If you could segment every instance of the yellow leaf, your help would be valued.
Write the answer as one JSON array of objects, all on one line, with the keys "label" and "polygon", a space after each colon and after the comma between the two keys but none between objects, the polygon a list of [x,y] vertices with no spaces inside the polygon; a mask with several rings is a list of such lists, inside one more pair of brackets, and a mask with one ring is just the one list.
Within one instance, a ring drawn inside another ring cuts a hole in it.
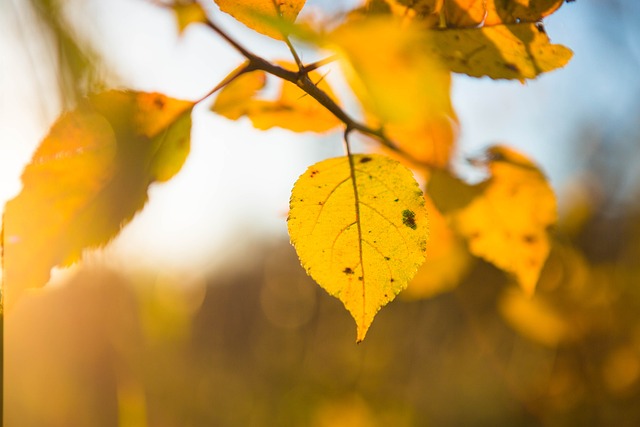
[{"label": "yellow leaf", "polygon": [[440,31],[433,31],[433,40],[432,49],[452,71],[476,77],[488,76],[495,79],[532,79],[543,73],[562,67],[572,58],[572,51],[562,45],[552,44],[543,29],[535,24],[521,24],[489,26],[478,28],[451,29]]},{"label": "yellow leaf", "polygon": [[[264,130],[275,127],[279,127],[296,132],[326,132],[340,125],[340,121],[314,99],[293,83],[284,80],[280,82],[281,89],[275,100],[270,100],[257,98],[265,84],[266,74],[262,71],[254,71],[242,75],[223,88],[211,110],[229,118],[235,120],[242,116],[247,116],[256,128]],[[318,72],[310,72],[309,76],[330,98],[335,99],[335,95],[328,84]],[[282,62],[278,64],[289,69],[295,68],[295,64]]]},{"label": "yellow leaf", "polygon": [[423,261],[428,235],[428,226],[423,194],[410,171],[396,161],[380,155],[354,155],[351,164],[348,157],[328,159],[311,166],[297,181],[292,191],[288,227],[291,240],[305,269],[328,293],[339,298],[356,321],[358,342],[362,341],[376,313],[405,287]]},{"label": "yellow leaf", "polygon": [[400,25],[393,18],[377,18],[351,21],[341,26],[328,36],[329,43],[341,55],[343,67],[354,91],[360,100],[372,126],[383,125],[396,144],[424,163],[440,167],[447,164],[452,150],[457,128],[457,120],[450,101],[450,75],[435,56],[426,54],[431,42],[426,31],[415,25]]},{"label": "yellow leaf", "polygon": [[[263,89],[266,83],[266,73],[262,71],[253,71],[241,75],[233,80],[221,89],[214,103],[211,108],[212,111],[217,113],[232,120],[236,120],[243,116],[248,114],[250,102],[261,89]],[[228,75],[233,77],[242,69],[246,67],[246,63],[237,68]]]},{"label": "yellow leaf", "polygon": [[282,39],[283,37],[281,32],[273,22],[269,22],[269,19],[274,20],[281,20],[287,23],[293,23],[305,3],[305,0],[214,0],[222,11],[227,13],[250,28],[267,36],[277,39]]},{"label": "yellow leaf", "polygon": [[187,26],[193,23],[207,23],[207,17],[206,13],[202,7],[196,0],[185,4],[179,3],[172,5],[173,12],[176,16],[179,33],[181,33],[185,30]]},{"label": "yellow leaf", "polygon": [[514,289],[504,291],[498,302],[498,307],[501,314],[514,329],[525,337],[545,345],[552,347],[556,346],[560,342],[568,336],[568,326],[557,311],[548,303],[539,297],[530,297]]},{"label": "yellow leaf", "polygon": [[23,289],[42,286],[48,281],[51,268],[70,264],[78,259],[83,249],[107,244],[143,205],[147,197],[147,188],[152,182],[168,180],[180,169],[189,151],[189,139],[191,102],[177,100],[158,94],[112,91],[91,96],[72,111],[64,114],[56,121],[23,172],[23,188],[20,194],[6,204],[4,219],[5,302],[9,305],[14,303]]},{"label": "yellow leaf", "polygon": [[419,27],[411,25],[401,27],[394,19],[372,18],[371,19],[350,21],[339,27],[327,37],[336,51],[341,54],[342,64],[357,94],[366,107],[384,122],[405,123],[414,123],[435,112],[450,109],[449,84],[449,77],[438,61],[424,54],[424,49],[430,43],[424,32]]},{"label": "yellow leaf", "polygon": [[489,149],[487,165],[492,177],[481,184],[464,188],[465,184],[439,174],[434,174],[429,183],[429,192],[440,209],[451,216],[453,226],[459,234],[466,239],[471,253],[492,263],[499,268],[514,275],[522,289],[529,295],[533,294],[541,270],[550,252],[550,241],[547,229],[557,221],[555,196],[541,171],[525,156],[507,147],[497,146]]},{"label": "yellow leaf", "polygon": [[409,299],[420,299],[429,298],[441,293],[454,289],[468,272],[473,260],[460,237],[456,235],[448,224],[446,219],[437,209],[429,197],[425,195],[426,207],[429,216],[430,240],[431,244],[424,263],[419,268],[414,278],[409,283],[406,291],[402,293],[402,297]]}]

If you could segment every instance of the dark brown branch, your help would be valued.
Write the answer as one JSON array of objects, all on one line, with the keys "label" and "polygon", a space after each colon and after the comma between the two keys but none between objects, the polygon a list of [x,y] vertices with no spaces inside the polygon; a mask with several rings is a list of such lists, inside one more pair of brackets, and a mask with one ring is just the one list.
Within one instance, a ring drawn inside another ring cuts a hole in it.
[{"label": "dark brown branch", "polygon": [[430,166],[416,159],[396,145],[386,134],[383,128],[374,129],[355,120],[347,113],[325,92],[316,85],[308,76],[309,72],[336,59],[332,57],[305,66],[301,64],[298,72],[291,71],[270,62],[254,54],[245,48],[210,20],[207,25],[224,39],[248,60],[248,64],[243,73],[256,70],[260,70],[295,84],[324,107],[343,123],[349,132],[354,130],[378,140],[384,146],[418,165]]}]

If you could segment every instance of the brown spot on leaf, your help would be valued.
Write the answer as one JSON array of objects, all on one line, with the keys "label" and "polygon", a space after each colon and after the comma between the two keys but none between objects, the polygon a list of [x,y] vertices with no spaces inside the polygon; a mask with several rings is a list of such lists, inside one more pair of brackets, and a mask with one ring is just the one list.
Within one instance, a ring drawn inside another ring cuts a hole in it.
[{"label": "brown spot on leaf", "polygon": [[402,221],[404,225],[410,228],[416,230],[417,226],[415,219],[415,214],[412,210],[405,209],[402,213]]},{"label": "brown spot on leaf", "polygon": [[343,271],[343,273],[349,275],[353,275],[354,273],[354,272],[350,267],[346,267]]},{"label": "brown spot on leaf", "polygon": [[371,161],[373,159],[370,157],[364,157],[360,159],[360,163],[366,163]]},{"label": "brown spot on leaf", "polygon": [[164,100],[162,98],[158,97],[155,97],[153,101],[154,106],[161,110],[164,108],[165,104]]}]

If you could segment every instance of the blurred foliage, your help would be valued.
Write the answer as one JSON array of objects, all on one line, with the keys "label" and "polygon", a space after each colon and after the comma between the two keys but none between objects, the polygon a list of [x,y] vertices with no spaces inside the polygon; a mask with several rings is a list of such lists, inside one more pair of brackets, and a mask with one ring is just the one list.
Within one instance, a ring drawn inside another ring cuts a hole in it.
[{"label": "blurred foliage", "polygon": [[[569,200],[534,298],[527,299],[507,275],[479,260],[454,290],[423,300],[398,300],[381,313],[365,342],[354,346],[351,321],[339,302],[315,286],[298,263],[293,249],[285,242],[265,243],[249,257],[209,277],[117,273],[106,267],[88,263],[66,285],[47,287],[18,305],[7,330],[7,388],[12,390],[5,402],[8,425],[34,426],[105,425],[192,426],[380,426],[457,425],[634,426],[640,424],[640,288],[636,285],[640,274],[640,205],[630,196],[614,210],[588,185],[589,179],[576,179],[564,199]],[[602,176],[601,182],[613,181],[619,169]]]}]

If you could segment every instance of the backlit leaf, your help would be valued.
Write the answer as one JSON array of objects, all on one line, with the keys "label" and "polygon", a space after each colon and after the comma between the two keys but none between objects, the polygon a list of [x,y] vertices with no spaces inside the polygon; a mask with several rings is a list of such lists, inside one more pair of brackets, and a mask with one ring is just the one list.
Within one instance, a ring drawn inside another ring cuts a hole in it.
[{"label": "backlit leaf", "polygon": [[405,287],[423,261],[428,235],[428,226],[423,194],[410,171],[394,160],[378,155],[355,155],[351,165],[348,157],[328,159],[311,166],[297,181],[292,191],[288,227],[291,240],[305,269],[327,292],[341,300],[357,324],[357,341],[362,341],[376,313]]},{"label": "backlit leaf", "polygon": [[153,181],[166,181],[179,171],[189,152],[192,103],[169,98],[161,94],[111,91],[91,96],[84,100],[75,110],[65,113],[55,122],[22,174],[23,189],[20,194],[6,204],[4,219],[4,275],[6,287],[5,302],[9,305],[16,301],[22,289],[42,286],[48,281],[51,267],[69,265],[79,258],[83,249],[104,245],[143,207],[147,198],[147,188]]},{"label": "backlit leaf", "polygon": [[548,230],[557,220],[555,196],[544,175],[526,156],[506,147],[496,146],[488,150],[487,166],[492,176],[486,181],[474,186],[469,186],[442,173],[434,174],[431,178],[428,189],[439,209],[451,216],[454,229],[466,239],[471,253],[490,262],[499,268],[514,275],[521,288],[528,294],[533,294],[541,270],[548,256],[550,249]]},{"label": "backlit leaf", "polygon": [[[212,107],[212,111],[234,120],[246,115],[252,122],[255,128],[264,130],[276,127],[287,129],[296,132],[326,132],[340,125],[340,121],[314,99],[293,83],[285,80],[278,82],[281,86],[280,91],[275,100],[257,98],[261,95],[260,90],[265,87],[266,75],[264,71],[254,71],[240,76],[222,89]],[[336,99],[332,90],[328,84],[318,72],[310,72],[309,76],[330,98]],[[289,63],[280,63],[284,68],[294,69],[296,65]]]},{"label": "backlit leaf", "polygon": [[[241,75],[230,82],[220,90],[213,105],[212,104],[211,110],[219,114],[232,120],[236,120],[248,114],[251,101],[258,92],[263,89],[266,83],[266,73],[262,71],[253,71]],[[247,67],[245,63],[231,73],[230,76],[236,75],[242,68]]]},{"label": "backlit leaf", "polygon": [[269,22],[269,18],[274,19],[280,19],[288,23],[293,23],[305,3],[305,0],[214,0],[222,11],[227,13],[250,28],[258,32],[276,39],[282,39],[282,33],[273,22]]},{"label": "backlit leaf", "polygon": [[457,120],[450,101],[450,74],[442,65],[436,56],[424,54],[431,42],[424,29],[414,25],[401,25],[394,19],[372,18],[363,20],[350,21],[338,28],[328,36],[330,46],[339,53],[347,76],[367,115],[368,120],[372,126],[383,125],[396,144],[425,164],[442,167],[448,163],[457,131]]},{"label": "backlit leaf", "polygon": [[475,28],[451,29],[440,31],[433,31],[433,40],[432,49],[452,71],[476,77],[488,76],[495,79],[516,79],[521,80],[535,78],[540,74],[562,67],[572,58],[572,51],[561,45],[551,43],[543,28],[535,24],[514,24]]},{"label": "backlit leaf", "polygon": [[341,55],[341,62],[350,81],[360,99],[370,111],[378,116],[383,122],[414,123],[421,120],[424,116],[450,108],[449,91],[449,77],[437,59],[432,59],[423,54],[423,49],[430,44],[424,32],[415,26],[402,27],[393,19],[376,18],[372,19],[351,21],[341,26],[328,36],[333,48]]}]

